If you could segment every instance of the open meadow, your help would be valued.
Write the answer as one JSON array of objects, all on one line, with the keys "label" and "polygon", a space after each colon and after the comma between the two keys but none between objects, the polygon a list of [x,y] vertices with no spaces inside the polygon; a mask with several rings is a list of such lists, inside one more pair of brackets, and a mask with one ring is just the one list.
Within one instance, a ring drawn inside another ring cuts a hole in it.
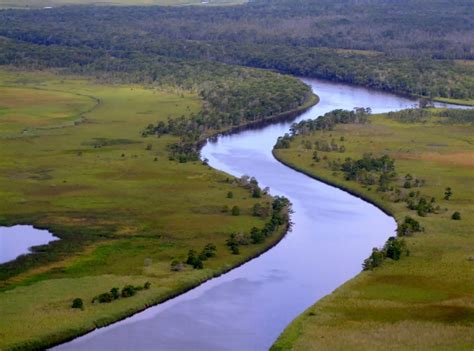
[{"label": "open meadow", "polygon": [[[287,165],[326,182],[345,189],[376,204],[395,217],[400,226],[408,215],[424,227],[422,231],[403,231],[397,242],[404,241],[407,249],[398,260],[387,258],[360,274],[314,305],[292,322],[273,346],[273,350],[448,350],[472,350],[474,342],[474,127],[471,116],[463,121],[447,117],[447,111],[429,110],[422,118],[404,119],[404,114],[375,115],[369,117],[369,123],[351,124],[337,124],[333,130],[319,130],[298,135],[291,140],[288,148],[283,147],[273,150],[276,157]],[[378,184],[369,185],[361,183],[365,176],[370,180],[370,175],[363,171],[356,173],[361,181],[349,180],[340,166],[348,157],[359,161],[367,152],[376,158],[387,154],[395,163],[396,176],[386,191],[377,191]],[[418,211],[407,208],[407,203],[417,203],[422,197],[432,204],[428,213],[419,207]],[[460,220],[456,220],[455,212],[460,212]],[[338,259],[335,251],[334,260]]]},{"label": "open meadow", "polygon": [[[80,78],[43,72],[26,72],[1,70],[0,75],[0,225],[29,224],[48,229],[62,240],[36,248],[36,252],[0,266],[0,349],[44,347],[124,317],[185,290],[246,260],[274,244],[284,232],[283,227],[264,243],[240,247],[240,254],[232,254],[225,242],[231,233],[249,233],[252,227],[262,228],[267,220],[254,215],[253,206],[259,202],[264,208],[271,199],[264,195],[259,198],[232,178],[207,166],[200,161],[181,163],[169,160],[168,144],[179,139],[171,135],[142,137],[142,131],[147,125],[179,116],[188,116],[201,108],[201,101],[196,95],[180,90],[165,90],[151,86],[106,84]],[[142,286],[149,281],[152,286],[129,298],[100,304],[90,302],[95,296],[126,285]],[[199,254],[208,243],[216,246],[215,256],[205,260],[203,269],[195,269],[184,263],[191,248]],[[83,299],[84,309],[72,309],[71,304],[74,298]],[[235,207],[240,210],[240,214],[230,210]],[[175,259],[175,268],[171,271],[171,264]]]}]

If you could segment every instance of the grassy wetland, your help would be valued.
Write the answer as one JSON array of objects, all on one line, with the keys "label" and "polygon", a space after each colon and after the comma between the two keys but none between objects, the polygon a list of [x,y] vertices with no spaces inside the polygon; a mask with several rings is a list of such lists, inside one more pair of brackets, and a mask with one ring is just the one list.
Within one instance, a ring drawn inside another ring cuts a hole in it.
[{"label": "grassy wetland", "polygon": [[[304,131],[301,127],[299,135],[287,138],[288,143],[274,150],[275,156],[284,163],[311,176],[347,190],[376,204],[394,216],[399,224],[400,233],[396,240],[405,242],[402,255],[393,259],[387,257],[357,276],[311,307],[291,323],[273,346],[272,350],[347,350],[409,349],[424,350],[471,350],[474,343],[474,309],[473,305],[474,277],[474,240],[472,229],[474,225],[474,158],[472,112],[448,112],[432,110],[369,116],[367,123],[352,123],[336,124],[332,130]],[[367,185],[370,174],[358,172],[355,180],[347,180],[351,174],[342,171],[345,159],[360,160],[370,152],[374,158],[386,155],[395,162],[395,175],[385,190],[377,190],[380,184]],[[409,197],[432,199],[431,211],[410,210],[407,204],[418,202]],[[421,225],[421,230],[405,231],[402,226],[407,215]],[[454,212],[459,212],[461,219],[456,221]]]},{"label": "grassy wetland", "polygon": [[[169,159],[168,145],[178,140],[178,136],[143,137],[141,133],[148,124],[179,116],[187,116],[200,110],[203,101],[195,94],[184,91],[139,85],[106,84],[83,78],[43,72],[26,72],[1,70],[0,75],[0,137],[2,148],[0,160],[0,224],[5,225],[24,223],[48,229],[62,240],[35,248],[35,255],[27,255],[0,266],[0,349],[44,347],[114,321],[190,288],[247,260],[275,244],[286,230],[284,225],[277,225],[276,234],[266,240],[239,246],[238,255],[228,242],[231,233],[246,237],[253,227],[263,228],[271,215],[271,198],[262,193],[258,196],[237,180],[207,166],[200,161],[181,163]],[[126,285],[143,286],[147,281],[152,285],[129,298],[121,298],[110,303],[91,303],[93,298],[116,287],[120,289]],[[200,253],[208,243],[216,246],[213,255],[204,261],[202,270],[186,263],[190,249]],[[83,310],[70,308],[74,298],[83,299]],[[262,208],[270,208],[270,213],[255,215],[255,206],[258,202]]]}]

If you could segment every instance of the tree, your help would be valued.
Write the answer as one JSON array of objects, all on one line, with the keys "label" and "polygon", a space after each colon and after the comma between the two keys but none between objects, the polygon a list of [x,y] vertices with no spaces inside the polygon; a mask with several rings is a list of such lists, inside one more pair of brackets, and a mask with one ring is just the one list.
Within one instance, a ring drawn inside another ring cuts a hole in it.
[{"label": "tree", "polygon": [[452,195],[452,191],[451,187],[447,187],[445,190],[444,197],[445,200],[450,200],[450,199]]},{"label": "tree", "polygon": [[84,308],[83,300],[80,298],[75,298],[72,303],[71,307],[74,308],[83,310]]}]

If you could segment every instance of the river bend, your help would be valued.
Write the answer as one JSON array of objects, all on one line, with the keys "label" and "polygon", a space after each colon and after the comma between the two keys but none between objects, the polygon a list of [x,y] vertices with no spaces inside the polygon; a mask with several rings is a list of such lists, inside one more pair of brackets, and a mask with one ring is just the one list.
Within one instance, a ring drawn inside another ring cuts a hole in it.
[{"label": "river bend", "polygon": [[[274,159],[271,152],[277,138],[289,130],[291,122],[273,124],[262,128],[219,137],[216,142],[209,143],[202,149],[202,157],[208,159],[211,166],[238,177],[244,174],[256,177],[262,187],[270,187],[272,195],[285,195],[293,203],[292,230],[280,243],[259,257],[182,295],[107,327],[99,329],[56,348],[60,350],[232,350],[247,351],[268,349],[284,329],[292,320],[316,301],[359,273],[362,261],[369,255],[373,247],[382,246],[388,237],[394,234],[396,222],[374,206],[341,190],[310,178],[283,165]],[[413,106],[415,101],[395,95],[357,87],[311,79],[304,79],[320,97],[320,103],[298,117],[296,121],[313,118],[337,108],[371,107],[374,113],[393,111]]]}]

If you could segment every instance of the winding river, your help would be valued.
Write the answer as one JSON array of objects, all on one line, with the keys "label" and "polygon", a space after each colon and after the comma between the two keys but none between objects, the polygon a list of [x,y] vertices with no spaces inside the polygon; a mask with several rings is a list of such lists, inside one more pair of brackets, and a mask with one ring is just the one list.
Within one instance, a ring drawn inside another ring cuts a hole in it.
[{"label": "winding river", "polygon": [[[343,191],[310,178],[283,165],[274,159],[271,152],[277,138],[289,130],[291,122],[285,122],[221,137],[203,147],[202,156],[208,159],[211,166],[236,176],[247,174],[256,177],[262,187],[269,186],[272,194],[287,196],[293,204],[293,228],[279,244],[261,256],[180,296],[107,327],[101,328],[54,349],[59,350],[230,350],[248,351],[268,349],[287,325],[298,315],[315,302],[360,272],[362,262],[375,246],[381,246],[394,232],[396,225],[394,220],[372,205]],[[371,107],[374,113],[397,110],[415,105],[415,101],[394,95],[352,86],[310,79],[304,79],[320,97],[320,103],[301,115],[296,120],[313,118],[337,108]]]}]

